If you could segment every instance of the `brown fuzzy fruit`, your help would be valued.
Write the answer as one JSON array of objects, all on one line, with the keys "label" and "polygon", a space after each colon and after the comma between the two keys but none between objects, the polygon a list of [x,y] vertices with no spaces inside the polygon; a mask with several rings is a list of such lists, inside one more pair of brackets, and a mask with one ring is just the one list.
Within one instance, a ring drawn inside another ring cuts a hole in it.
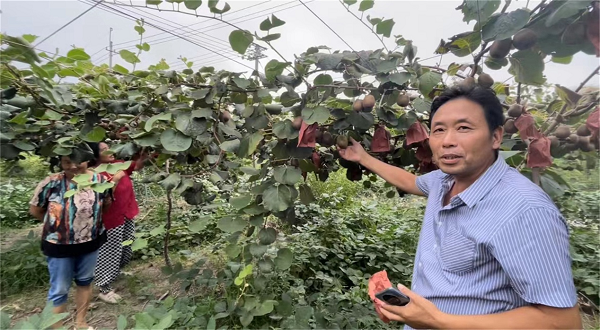
[{"label": "brown fuzzy fruit", "polygon": [[538,37],[536,33],[532,30],[528,28],[524,28],[517,32],[513,37],[513,44],[516,49],[521,50],[525,50],[530,48],[536,44]]},{"label": "brown fuzzy fruit", "polygon": [[511,37],[506,39],[500,40],[495,40],[490,49],[490,56],[495,59],[500,59],[506,57],[509,53],[511,49],[512,43]]},{"label": "brown fuzzy fruit", "polygon": [[569,127],[565,125],[560,125],[560,126],[556,128],[554,135],[560,139],[565,139],[569,137],[571,133]]},{"label": "brown fuzzy fruit", "polygon": [[474,86],[476,83],[475,79],[476,78],[468,76],[470,77],[465,78],[460,84],[465,87],[469,88]]},{"label": "brown fuzzy fruit", "polygon": [[560,142],[558,138],[555,136],[549,136],[548,139],[549,139],[551,143],[551,147],[554,148],[558,147],[560,146]]},{"label": "brown fuzzy fruit", "polygon": [[517,132],[518,130],[515,125],[513,119],[509,119],[505,122],[504,127],[504,131],[509,134],[513,134]]},{"label": "brown fuzzy fruit", "polygon": [[375,105],[375,97],[372,95],[367,95],[362,102],[363,111],[371,111],[372,109]]},{"label": "brown fuzzy fruit", "polygon": [[328,147],[332,146],[334,142],[333,137],[330,132],[323,132],[321,139],[321,143],[320,144],[326,147]]},{"label": "brown fuzzy fruit", "polygon": [[577,145],[581,148],[586,145],[591,144],[590,137],[588,136],[578,136]]},{"label": "brown fuzzy fruit", "polygon": [[573,143],[576,144],[578,142],[579,138],[579,136],[575,134],[570,134],[570,136],[565,140],[569,143]]},{"label": "brown fuzzy fruit", "polygon": [[397,104],[402,107],[406,107],[408,104],[409,106],[410,98],[408,95],[405,94],[400,94],[397,99]]},{"label": "brown fuzzy fruit", "polygon": [[588,143],[584,145],[580,145],[580,150],[586,152],[594,151],[595,147],[592,143]]},{"label": "brown fuzzy fruit", "polygon": [[347,137],[343,135],[339,135],[336,140],[336,143],[338,147],[342,149],[346,149],[348,146],[348,139]]},{"label": "brown fuzzy fruit", "polygon": [[577,135],[580,136],[589,136],[591,135],[591,131],[589,130],[585,124],[579,126],[576,132]]},{"label": "brown fuzzy fruit", "polygon": [[577,144],[573,143],[568,143],[566,144],[565,145],[565,149],[569,151],[574,151],[578,149],[578,148]]},{"label": "brown fuzzy fruit", "polygon": [[353,104],[353,109],[358,112],[362,111],[363,107],[363,101],[361,100],[356,100]]},{"label": "brown fuzzy fruit", "polygon": [[478,83],[481,87],[485,88],[489,88],[494,84],[494,80],[493,79],[489,74],[483,73],[479,75],[478,79]]},{"label": "brown fuzzy fruit", "polygon": [[302,124],[302,117],[299,116],[299,117],[294,118],[293,122],[292,123],[292,127],[296,129],[300,129]]},{"label": "brown fuzzy fruit", "polygon": [[518,104],[514,104],[510,106],[508,111],[507,112],[508,116],[515,118],[517,118],[522,115],[523,110],[523,106]]},{"label": "brown fuzzy fruit", "polygon": [[221,112],[219,116],[220,121],[222,121],[224,123],[228,122],[231,118],[231,113],[230,115],[229,111],[225,110],[226,111]]}]

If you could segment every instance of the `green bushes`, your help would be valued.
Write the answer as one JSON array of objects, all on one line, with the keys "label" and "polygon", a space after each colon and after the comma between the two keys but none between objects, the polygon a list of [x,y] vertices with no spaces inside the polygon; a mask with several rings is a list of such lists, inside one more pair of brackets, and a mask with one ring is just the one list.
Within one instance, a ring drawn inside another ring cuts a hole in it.
[{"label": "green bushes", "polygon": [[42,253],[40,247],[40,237],[35,235],[32,230],[26,238],[25,238],[14,243],[14,245],[6,251],[3,251],[0,256],[0,292],[2,298],[31,289],[48,285],[49,277],[47,266],[46,258]]},{"label": "green bushes", "polygon": [[0,185],[0,191],[3,191],[0,195],[0,226],[11,228],[21,228],[33,225],[40,224],[40,222],[29,214],[29,202],[32,196],[36,183],[32,182],[27,182],[15,183],[18,182],[14,179],[9,182]]}]

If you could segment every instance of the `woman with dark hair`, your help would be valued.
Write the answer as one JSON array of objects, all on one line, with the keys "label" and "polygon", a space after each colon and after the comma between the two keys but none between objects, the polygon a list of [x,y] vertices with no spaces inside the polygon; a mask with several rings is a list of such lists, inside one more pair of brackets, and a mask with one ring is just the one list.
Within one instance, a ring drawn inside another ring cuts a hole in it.
[{"label": "woman with dark hair", "polygon": [[107,180],[102,176],[89,170],[88,163],[96,161],[89,150],[85,145],[74,149],[71,155],[60,157],[59,164],[62,171],[48,176],[37,185],[30,203],[30,214],[43,222],[41,249],[47,258],[50,281],[48,300],[53,302],[55,314],[66,312],[68,294],[73,279],[77,286],[75,301],[77,306],[75,322],[77,328],[88,328],[86,316],[92,292],[91,284],[94,278],[94,270],[97,263],[99,247],[106,241],[106,233],[102,220],[102,214],[111,205],[110,190],[100,193],[90,188],[78,189],[77,183],[73,181],[74,177],[80,175],[93,183],[103,183]]},{"label": "woman with dark hair", "polygon": [[[128,264],[132,256],[131,246],[123,246],[123,242],[135,239],[134,233],[135,229],[134,218],[139,212],[138,206],[130,177],[133,172],[142,168],[145,157],[135,157],[128,168],[111,175],[106,172],[101,172],[107,179],[115,184],[114,195],[115,200],[112,207],[103,214],[103,221],[107,231],[107,243],[102,246],[99,253],[98,263],[95,272],[96,280],[95,285],[100,289],[99,298],[108,303],[117,303],[121,298],[111,286],[119,275],[123,267]],[[112,154],[107,153],[109,146],[103,141],[92,147],[98,161],[98,165],[110,163],[121,163],[123,160],[116,160]]]}]

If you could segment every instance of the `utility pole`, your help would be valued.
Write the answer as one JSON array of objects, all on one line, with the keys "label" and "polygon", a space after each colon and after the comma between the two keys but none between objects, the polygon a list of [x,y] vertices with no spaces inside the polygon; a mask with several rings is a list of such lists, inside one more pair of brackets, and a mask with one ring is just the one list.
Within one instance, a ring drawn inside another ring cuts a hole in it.
[{"label": "utility pole", "polygon": [[112,36],[112,32],[113,28],[111,27],[110,26],[109,37],[109,67],[112,71],[112,63],[113,49]]},{"label": "utility pole", "polygon": [[252,61],[253,59],[255,62],[255,71],[257,72],[256,79],[257,83],[258,81],[258,72],[259,60],[268,56],[262,53],[268,49],[266,48],[254,43],[250,44],[255,48],[250,48],[242,58],[248,60]]}]

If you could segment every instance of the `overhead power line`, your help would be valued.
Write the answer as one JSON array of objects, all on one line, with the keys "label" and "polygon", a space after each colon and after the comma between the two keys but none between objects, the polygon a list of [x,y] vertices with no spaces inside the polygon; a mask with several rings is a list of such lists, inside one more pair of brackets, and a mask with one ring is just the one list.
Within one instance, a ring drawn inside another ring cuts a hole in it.
[{"label": "overhead power line", "polygon": [[60,31],[68,26],[87,13],[100,4],[100,0],[94,4],[94,5],[83,12],[65,24],[45,38],[33,46],[36,47],[42,44],[42,43],[50,38]]},{"label": "overhead power line", "polygon": [[344,40],[336,31],[332,28],[322,19],[313,11],[301,0],[297,0],[317,18],[331,31],[341,40],[354,52],[357,53],[349,44],[349,43]]},{"label": "overhead power line", "polygon": [[[218,54],[223,57],[227,59],[243,66],[251,70],[255,69],[251,67],[234,59],[218,53],[211,49],[189,39],[176,34],[161,27],[151,23],[147,22],[144,23],[157,29],[168,33],[183,40],[216,54]],[[129,17],[134,21],[136,20],[136,17],[129,14],[125,13],[120,10],[106,4],[102,2],[102,5],[111,10],[120,13]],[[91,0],[79,0],[82,1],[93,1]]]}]

